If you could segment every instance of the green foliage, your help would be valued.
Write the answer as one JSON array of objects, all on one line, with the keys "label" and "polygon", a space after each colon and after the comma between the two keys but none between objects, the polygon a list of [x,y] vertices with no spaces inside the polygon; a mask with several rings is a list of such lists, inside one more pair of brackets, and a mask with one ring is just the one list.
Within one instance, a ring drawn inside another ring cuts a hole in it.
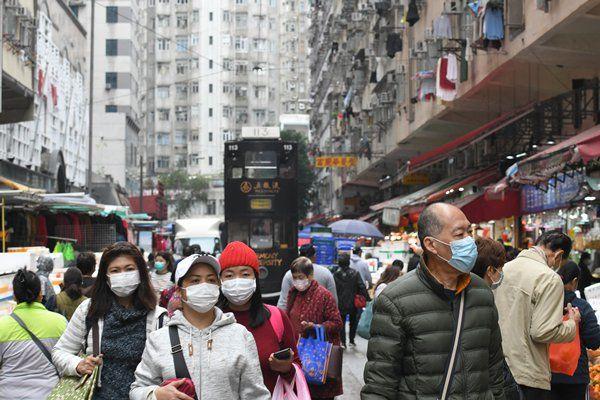
[{"label": "green foliage", "polygon": [[281,137],[283,141],[293,141],[298,143],[298,211],[299,219],[305,218],[311,206],[311,197],[310,193],[314,186],[316,179],[316,175],[310,165],[310,161],[308,155],[308,144],[306,135],[295,131],[281,131]]},{"label": "green foliage", "polygon": [[201,176],[191,176],[184,170],[176,170],[160,176],[159,180],[164,186],[166,194],[166,199],[167,205],[174,207],[175,213],[177,218],[185,217],[190,211],[195,203],[207,200],[207,195],[206,191],[209,187],[209,181],[205,178]]}]

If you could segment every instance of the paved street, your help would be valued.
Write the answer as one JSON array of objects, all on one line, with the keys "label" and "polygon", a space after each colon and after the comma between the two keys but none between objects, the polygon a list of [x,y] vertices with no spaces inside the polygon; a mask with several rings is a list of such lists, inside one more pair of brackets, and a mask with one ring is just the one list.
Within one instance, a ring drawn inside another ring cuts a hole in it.
[{"label": "paved street", "polygon": [[356,400],[360,399],[360,391],[364,383],[363,378],[363,372],[366,360],[367,341],[357,336],[356,341],[357,347],[353,348],[349,347],[344,353],[343,372],[344,395],[337,398],[340,400]]}]

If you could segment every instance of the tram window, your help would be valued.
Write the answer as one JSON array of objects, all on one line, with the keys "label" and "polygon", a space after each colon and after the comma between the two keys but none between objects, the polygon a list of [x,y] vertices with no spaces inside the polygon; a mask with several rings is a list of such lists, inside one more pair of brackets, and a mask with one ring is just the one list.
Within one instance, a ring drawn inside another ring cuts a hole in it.
[{"label": "tram window", "polygon": [[251,226],[250,247],[257,249],[267,249],[273,247],[273,224],[271,219],[251,219]]},{"label": "tram window", "polygon": [[241,222],[235,221],[228,224],[229,228],[228,227],[229,238],[228,238],[230,242],[236,241],[240,241],[248,244],[248,239],[249,225],[247,221]]},{"label": "tram window", "polygon": [[274,224],[274,237],[275,247],[278,248],[285,249],[292,245],[292,231],[287,227],[290,226],[283,221],[275,221]]},{"label": "tram window", "polygon": [[276,178],[278,173],[277,164],[277,153],[274,151],[249,151],[245,153],[245,177],[251,179],[271,179]]},{"label": "tram window", "polygon": [[243,175],[243,169],[240,167],[233,167],[231,170],[231,178],[234,179],[241,179]]}]

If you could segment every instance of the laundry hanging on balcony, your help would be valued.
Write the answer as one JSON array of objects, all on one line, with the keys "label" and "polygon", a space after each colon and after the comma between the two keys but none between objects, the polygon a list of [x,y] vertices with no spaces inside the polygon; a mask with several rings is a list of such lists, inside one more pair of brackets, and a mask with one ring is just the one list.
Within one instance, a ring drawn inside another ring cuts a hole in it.
[{"label": "laundry hanging on balcony", "polygon": [[405,20],[407,21],[410,27],[411,27],[417,23],[420,19],[418,8],[417,3],[416,5],[416,0],[410,0]]},{"label": "laundry hanging on balcony", "polygon": [[504,30],[503,11],[502,7],[496,7],[488,5],[485,12],[483,26],[484,39],[495,41],[496,40],[504,40]]},{"label": "laundry hanging on balcony", "polygon": [[457,92],[456,88],[456,84],[458,72],[457,60],[454,54],[451,53],[438,59],[436,78],[436,97],[443,101],[453,101],[456,97]]},{"label": "laundry hanging on balcony", "polygon": [[418,81],[419,85],[417,93],[416,101],[430,101],[435,100],[436,82],[436,76],[434,71],[430,70],[423,70],[418,72],[412,79]]},{"label": "laundry hanging on balcony", "polygon": [[433,35],[435,39],[450,39],[454,37],[453,35],[452,26],[451,20],[449,15],[444,14],[435,19],[433,25]]},{"label": "laundry hanging on balcony", "polygon": [[387,37],[386,46],[387,54],[389,58],[394,58],[397,52],[402,52],[403,48],[402,36],[398,33],[390,33]]}]

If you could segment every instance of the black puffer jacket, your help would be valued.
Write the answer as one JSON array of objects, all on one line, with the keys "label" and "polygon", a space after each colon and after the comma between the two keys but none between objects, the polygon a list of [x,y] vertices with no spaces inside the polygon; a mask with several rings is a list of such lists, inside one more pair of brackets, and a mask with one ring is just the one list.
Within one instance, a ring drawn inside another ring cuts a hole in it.
[{"label": "black puffer jacket", "polygon": [[336,286],[338,301],[338,308],[342,314],[351,313],[355,312],[354,299],[356,294],[364,296],[367,301],[370,300],[366,287],[358,271],[350,268],[343,268],[339,267],[333,274]]},{"label": "black puffer jacket", "polygon": [[[376,298],[367,355],[368,359],[365,369],[365,384],[361,396],[362,400],[436,400],[440,396],[444,372],[452,348],[453,330],[457,320],[460,296],[455,297],[433,278],[422,262],[417,269],[391,283],[382,294]],[[501,337],[498,321],[498,316],[492,293],[483,280],[471,273],[469,284],[463,289],[466,297],[463,326],[459,344],[454,376],[448,396],[448,400],[504,400]]]}]

